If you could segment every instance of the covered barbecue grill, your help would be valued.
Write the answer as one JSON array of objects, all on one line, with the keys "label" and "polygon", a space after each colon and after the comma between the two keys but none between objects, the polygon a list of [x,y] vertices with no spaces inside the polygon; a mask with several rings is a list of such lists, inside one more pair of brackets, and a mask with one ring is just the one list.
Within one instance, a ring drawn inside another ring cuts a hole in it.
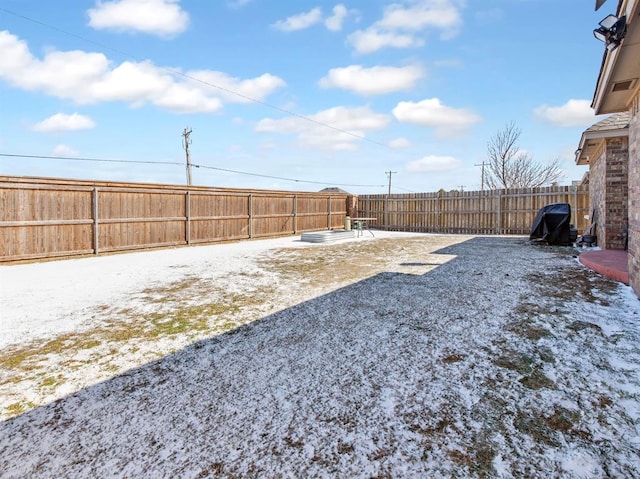
[{"label": "covered barbecue grill", "polygon": [[556,203],[547,205],[539,210],[533,222],[530,232],[530,240],[537,242],[545,242],[550,245],[571,245],[576,240],[577,232],[570,223],[571,215],[571,208],[569,203]]}]

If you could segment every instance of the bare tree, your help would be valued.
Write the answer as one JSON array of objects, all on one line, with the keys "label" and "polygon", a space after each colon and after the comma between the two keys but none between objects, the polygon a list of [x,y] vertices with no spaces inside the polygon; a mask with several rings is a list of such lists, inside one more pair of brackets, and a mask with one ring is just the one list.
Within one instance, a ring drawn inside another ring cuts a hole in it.
[{"label": "bare tree", "polygon": [[510,122],[493,136],[487,144],[487,151],[488,161],[485,182],[489,189],[499,189],[537,187],[552,183],[563,176],[563,172],[560,166],[560,162],[557,158],[546,164],[535,162],[532,156],[528,153],[521,151],[517,143],[522,131],[516,126],[514,122]]}]

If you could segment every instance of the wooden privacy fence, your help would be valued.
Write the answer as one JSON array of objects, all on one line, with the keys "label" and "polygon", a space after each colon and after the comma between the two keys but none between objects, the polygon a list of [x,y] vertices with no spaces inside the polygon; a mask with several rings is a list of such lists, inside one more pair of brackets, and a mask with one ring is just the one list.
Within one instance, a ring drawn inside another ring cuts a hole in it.
[{"label": "wooden privacy fence", "polygon": [[308,231],[339,228],[344,226],[348,194],[271,191],[82,181],[0,176],[0,262],[90,254],[244,239],[290,235]]},{"label": "wooden privacy fence", "polygon": [[563,202],[571,204],[572,214],[572,222],[581,234],[589,227],[590,221],[583,216],[590,214],[588,186],[557,186],[550,187],[464,192],[446,192],[391,195],[362,195],[358,197],[358,216],[373,217],[377,218],[375,226],[379,228],[397,231],[475,234],[529,234],[532,223],[538,210],[547,204]]}]

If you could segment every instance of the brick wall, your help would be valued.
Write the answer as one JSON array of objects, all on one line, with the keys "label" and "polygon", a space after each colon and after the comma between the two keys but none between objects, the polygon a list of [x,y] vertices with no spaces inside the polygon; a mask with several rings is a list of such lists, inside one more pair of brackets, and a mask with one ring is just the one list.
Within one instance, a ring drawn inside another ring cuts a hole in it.
[{"label": "brick wall", "polygon": [[596,233],[598,246],[604,249],[624,249],[625,237],[628,218],[628,140],[624,137],[605,139],[604,148],[600,149],[596,159],[591,161],[590,170],[590,188],[592,221],[596,221]]},{"label": "brick wall", "polygon": [[606,149],[600,149],[600,153],[597,157],[590,160],[589,175],[589,180],[590,202],[591,206],[589,214],[591,223],[596,222],[596,235],[599,244],[601,242],[601,238],[605,239],[606,205],[606,157],[605,153]]},{"label": "brick wall", "polygon": [[629,140],[629,173],[628,192],[629,200],[628,204],[629,212],[629,270],[630,282],[636,294],[640,297],[640,89],[633,99],[630,111]]},{"label": "brick wall", "polygon": [[605,200],[606,206],[605,240],[604,249],[624,249],[626,233],[628,222],[628,167],[629,163],[628,138],[613,138],[606,141],[606,196]]}]

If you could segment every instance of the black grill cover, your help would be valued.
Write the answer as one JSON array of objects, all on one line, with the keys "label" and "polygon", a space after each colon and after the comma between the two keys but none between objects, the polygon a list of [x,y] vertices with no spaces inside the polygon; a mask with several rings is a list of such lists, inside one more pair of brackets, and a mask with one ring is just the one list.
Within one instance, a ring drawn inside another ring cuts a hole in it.
[{"label": "black grill cover", "polygon": [[530,231],[530,240],[535,241],[545,241],[550,245],[571,245],[570,234],[570,228],[571,208],[569,203],[557,203],[545,206],[539,210],[535,218]]}]

